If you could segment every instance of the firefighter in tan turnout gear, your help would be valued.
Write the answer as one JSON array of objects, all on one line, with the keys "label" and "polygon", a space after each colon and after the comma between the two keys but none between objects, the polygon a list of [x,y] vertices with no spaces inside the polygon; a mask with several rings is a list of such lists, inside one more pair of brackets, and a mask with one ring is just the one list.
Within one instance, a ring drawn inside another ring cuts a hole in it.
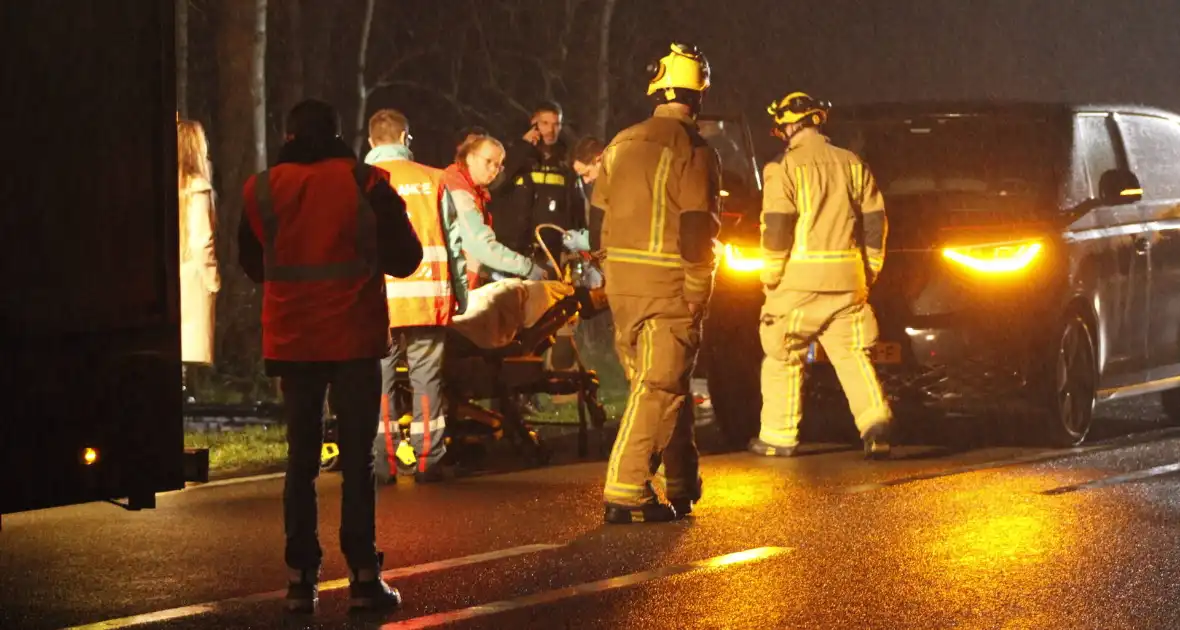
[{"label": "firefighter in tan turnout gear", "polygon": [[827,119],[830,105],[797,91],[772,104],[768,110],[776,124],[775,135],[789,143],[783,155],[764,167],[764,194],[761,218],[763,271],[766,299],[760,318],[760,336],[764,354],[761,381],[763,400],[760,435],[750,443],[750,450],[758,455],[785,457],[793,455],[798,443],[804,359],[810,345],[817,340],[833,366],[847,398],[869,458],[887,458],[891,412],[868,354],[879,336],[874,314],[867,301],[868,291],[883,266],[887,226],[883,198],[868,167],[854,153],[831,145],[820,129]]},{"label": "firefighter in tan turnout gear", "polygon": [[[647,92],[658,103],[652,117],[619,133],[605,149],[602,168],[592,197],[591,238],[606,249],[606,288],[616,330],[616,348],[630,382],[630,394],[609,462],[604,494],[606,523],[665,522],[688,514],[701,495],[690,383],[700,344],[701,324],[712,290],[714,269],[713,240],[719,230],[719,157],[700,135],[695,120],[709,84],[709,65],[697,48],[673,43],[670,53],[648,69],[653,73]],[[653,488],[653,463],[661,460],[668,504],[660,501]]]}]

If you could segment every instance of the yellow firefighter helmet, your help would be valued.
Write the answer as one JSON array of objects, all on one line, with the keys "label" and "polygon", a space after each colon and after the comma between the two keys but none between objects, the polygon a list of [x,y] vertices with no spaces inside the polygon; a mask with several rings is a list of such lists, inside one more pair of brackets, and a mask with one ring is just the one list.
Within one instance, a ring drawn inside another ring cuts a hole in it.
[{"label": "yellow firefighter helmet", "polygon": [[771,104],[767,110],[774,120],[776,127],[782,128],[792,124],[801,123],[818,126],[826,123],[831,105],[829,101],[817,100],[802,92],[793,92]]},{"label": "yellow firefighter helmet", "polygon": [[676,90],[687,90],[698,93],[707,90],[710,85],[710,68],[707,59],[696,46],[678,43],[672,43],[670,53],[648,67],[651,77],[647,91],[648,95],[662,96],[663,100],[672,101],[676,99]]}]

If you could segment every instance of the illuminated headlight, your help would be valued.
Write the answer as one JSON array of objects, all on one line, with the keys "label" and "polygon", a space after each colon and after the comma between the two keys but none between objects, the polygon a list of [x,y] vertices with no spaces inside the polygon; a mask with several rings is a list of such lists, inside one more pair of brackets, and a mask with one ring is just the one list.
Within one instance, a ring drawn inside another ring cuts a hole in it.
[{"label": "illuminated headlight", "polygon": [[1023,270],[1032,264],[1039,256],[1043,249],[1043,242],[1032,240],[959,247],[947,247],[942,250],[943,257],[972,270],[984,273],[1009,273]]},{"label": "illuminated headlight", "polygon": [[737,272],[748,273],[761,271],[763,267],[763,259],[755,253],[727,243],[724,247],[724,259],[726,268]]}]

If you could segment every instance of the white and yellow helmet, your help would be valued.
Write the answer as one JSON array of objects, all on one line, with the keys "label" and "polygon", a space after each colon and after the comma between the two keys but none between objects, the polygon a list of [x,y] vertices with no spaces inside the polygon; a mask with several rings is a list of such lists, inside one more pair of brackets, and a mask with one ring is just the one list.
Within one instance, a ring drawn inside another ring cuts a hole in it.
[{"label": "white and yellow helmet", "polygon": [[655,96],[669,102],[676,100],[676,90],[686,90],[698,93],[705,92],[710,86],[710,69],[708,61],[697,47],[685,44],[672,43],[671,52],[656,63],[649,65],[648,69],[651,75],[647,91],[648,96]]}]

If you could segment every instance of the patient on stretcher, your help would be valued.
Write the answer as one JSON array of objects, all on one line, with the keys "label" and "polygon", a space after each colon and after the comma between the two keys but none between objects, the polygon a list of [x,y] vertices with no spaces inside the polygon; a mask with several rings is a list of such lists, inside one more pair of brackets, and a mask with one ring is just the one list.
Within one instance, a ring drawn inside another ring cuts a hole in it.
[{"label": "patient on stretcher", "polygon": [[547,311],[563,299],[574,294],[574,288],[559,281],[532,281],[516,279],[506,279],[490,283],[470,291],[466,311],[453,319],[452,328],[481,349],[495,349],[508,346],[521,331],[535,325]]}]

